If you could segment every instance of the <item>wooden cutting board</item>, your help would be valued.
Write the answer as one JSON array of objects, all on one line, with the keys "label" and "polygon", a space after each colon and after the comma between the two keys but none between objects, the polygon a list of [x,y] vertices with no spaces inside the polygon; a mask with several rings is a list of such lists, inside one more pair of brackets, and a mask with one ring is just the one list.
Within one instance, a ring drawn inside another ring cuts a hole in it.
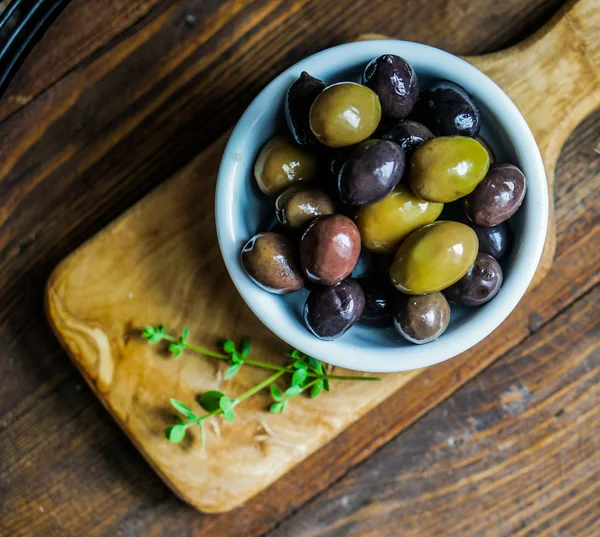
[{"label": "wooden cutting board", "polygon": [[[169,397],[180,399],[199,411],[196,395],[215,388],[233,397],[266,377],[264,371],[246,366],[233,380],[222,381],[223,364],[188,353],[175,361],[140,339],[140,329],[147,324],[166,324],[171,332],[179,333],[186,325],[190,327],[189,341],[217,349],[217,342],[224,337],[253,337],[253,358],[280,363],[287,346],[263,327],[241,300],[227,274],[219,252],[214,225],[214,188],[220,157],[227,139],[223,136],[188,165],[62,262],[48,281],[46,300],[48,317],[55,332],[89,385],[155,470],[180,497],[203,512],[222,512],[234,508],[255,495],[398,389],[415,390],[414,399],[423,401],[422,408],[415,407],[415,417],[439,398],[441,390],[424,393],[422,384],[412,382],[422,371],[384,375],[381,383],[338,383],[319,399],[297,398],[282,416],[266,413],[270,398],[265,392],[238,406],[234,425],[212,419],[213,426],[207,428],[207,448],[202,452],[196,434],[175,446],[164,439],[162,430],[173,418]],[[523,43],[497,54],[467,58],[501,85],[521,109],[539,143],[552,192],[555,163],[564,140],[581,119],[600,104],[600,9],[598,0],[583,0],[570,4],[545,27]],[[489,338],[470,354],[471,372],[478,371],[502,352]],[[552,214],[544,255],[535,280],[537,284],[549,270],[555,247],[555,226]],[[455,375],[453,390],[467,380],[463,370]],[[449,379],[452,360],[439,369]],[[435,377],[436,367],[427,372]]]}]

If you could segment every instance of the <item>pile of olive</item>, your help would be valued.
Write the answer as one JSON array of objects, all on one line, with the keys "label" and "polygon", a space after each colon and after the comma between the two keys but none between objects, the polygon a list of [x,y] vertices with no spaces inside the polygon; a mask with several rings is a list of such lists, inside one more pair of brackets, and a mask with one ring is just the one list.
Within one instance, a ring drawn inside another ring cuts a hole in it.
[{"label": "pile of olive", "polygon": [[[511,253],[513,236],[507,221],[521,205],[526,192],[526,176],[513,164],[495,162],[493,151],[479,135],[481,120],[476,104],[462,87],[444,80],[434,81],[420,91],[415,71],[402,57],[387,54],[370,61],[364,71],[361,83],[347,82],[328,85],[304,72],[290,87],[285,100],[285,114],[289,132],[270,139],[257,156],[253,174],[262,193],[275,198],[276,228],[252,237],[242,250],[241,261],[251,280],[271,293],[286,294],[307,287],[310,291],[303,310],[306,327],[320,339],[335,339],[357,322],[378,328],[395,327],[404,338],[415,343],[427,343],[445,333],[452,312],[448,301],[465,306],[480,306],[496,296],[504,280],[500,263]],[[371,265],[362,278],[351,278],[363,249],[370,252]]]}]

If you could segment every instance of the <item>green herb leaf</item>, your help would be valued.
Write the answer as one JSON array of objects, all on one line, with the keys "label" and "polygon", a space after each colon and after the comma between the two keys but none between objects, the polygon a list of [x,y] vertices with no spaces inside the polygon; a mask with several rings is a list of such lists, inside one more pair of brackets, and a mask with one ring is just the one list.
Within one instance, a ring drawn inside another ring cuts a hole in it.
[{"label": "green herb leaf", "polygon": [[196,417],[196,414],[186,405],[182,402],[172,398],[170,400],[171,405],[175,408],[175,410],[189,419],[192,419]]},{"label": "green herb leaf", "polygon": [[234,364],[241,364],[243,363],[243,359],[241,355],[236,351],[234,351],[231,355],[231,359]]},{"label": "green herb leaf", "polygon": [[301,358],[301,352],[296,349],[292,349],[290,353],[290,357],[295,360]]},{"label": "green herb leaf", "polygon": [[221,391],[211,390],[204,393],[198,400],[201,407],[208,412],[212,412],[220,408],[219,401],[224,395]]},{"label": "green herb leaf", "polygon": [[165,428],[164,432],[166,437],[170,442],[174,443],[178,443],[182,441],[185,437],[187,428],[186,425],[179,424],[177,425],[172,425]]},{"label": "green herb leaf", "polygon": [[271,413],[276,414],[280,413],[284,410],[285,406],[285,402],[277,402],[272,405],[271,404],[270,411]]},{"label": "green herb leaf", "polygon": [[231,378],[237,374],[242,364],[240,363],[235,363],[229,367],[225,372],[224,377],[225,381]]},{"label": "green herb leaf", "polygon": [[324,381],[325,380],[321,379],[312,387],[310,396],[312,397],[310,398],[315,398],[323,391],[324,387]]},{"label": "green herb leaf", "polygon": [[270,389],[272,396],[275,401],[280,401],[284,398],[281,392],[278,387],[273,384],[270,387]]},{"label": "green herb leaf", "polygon": [[249,338],[245,338],[242,342],[241,347],[241,351],[240,351],[243,358],[247,358],[249,356],[250,352],[251,341]]},{"label": "green herb leaf", "polygon": [[233,353],[236,349],[235,344],[234,342],[230,340],[226,340],[223,345],[223,350],[228,354],[229,354]]},{"label": "green herb leaf", "polygon": [[181,344],[185,344],[187,340],[189,333],[189,328],[187,327],[185,327],[181,336],[180,340]]},{"label": "green herb leaf", "polygon": [[329,392],[330,390],[330,384],[328,379],[323,379],[324,383],[324,387],[325,391]]},{"label": "green herb leaf", "polygon": [[317,374],[322,375],[324,374],[324,368],[322,362],[312,357],[308,357],[309,365],[314,369]]},{"label": "green herb leaf", "polygon": [[219,406],[223,412],[224,417],[226,421],[231,422],[234,420],[233,401],[226,396],[223,396],[219,401]]},{"label": "green herb leaf", "polygon": [[176,359],[182,354],[184,350],[181,344],[179,343],[173,343],[169,346],[169,350],[172,355],[172,359]]},{"label": "green herb leaf", "polygon": [[306,364],[304,362],[300,361],[296,361],[292,363],[292,366],[297,369],[304,368],[306,368]]},{"label": "green herb leaf", "polygon": [[285,390],[284,395],[289,398],[294,397],[298,395],[302,392],[302,388],[301,387],[296,385],[297,386],[291,386]]},{"label": "green herb leaf", "polygon": [[292,386],[299,386],[299,387],[303,386],[303,385],[306,380],[308,376],[308,371],[304,368],[300,368],[302,369],[297,369],[294,373],[292,377]]},{"label": "green herb leaf", "polygon": [[142,334],[142,337],[148,340],[150,344],[155,344],[160,342],[163,338],[166,333],[166,328],[163,326],[160,327],[146,326]]}]

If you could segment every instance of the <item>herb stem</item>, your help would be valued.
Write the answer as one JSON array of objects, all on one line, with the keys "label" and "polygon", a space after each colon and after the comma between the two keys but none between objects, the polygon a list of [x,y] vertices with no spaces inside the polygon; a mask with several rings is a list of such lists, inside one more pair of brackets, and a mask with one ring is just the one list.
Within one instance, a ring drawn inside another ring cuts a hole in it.
[{"label": "herb stem", "polygon": [[280,371],[272,375],[263,381],[244,393],[237,397],[234,401],[234,406],[238,404],[247,398],[253,395],[271,384],[280,377],[289,372],[285,369],[284,371]]},{"label": "herb stem", "polygon": [[[183,347],[194,352],[215,358],[224,360],[228,360],[230,357],[224,354],[215,352],[192,344],[184,343]],[[179,339],[166,334],[162,336],[163,340],[173,343],[179,343]]]},{"label": "herb stem", "polygon": [[[381,379],[377,377],[371,377],[349,376],[327,375],[323,375],[325,376],[319,377],[328,380],[340,380],[363,381],[371,381],[369,382],[377,381],[381,381]],[[315,375],[309,374],[309,376],[317,376]]]}]

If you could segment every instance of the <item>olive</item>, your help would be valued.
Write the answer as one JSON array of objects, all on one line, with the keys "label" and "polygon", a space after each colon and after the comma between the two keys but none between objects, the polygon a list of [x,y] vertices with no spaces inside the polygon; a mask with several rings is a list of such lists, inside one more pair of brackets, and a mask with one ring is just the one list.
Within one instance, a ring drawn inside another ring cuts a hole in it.
[{"label": "olive", "polygon": [[354,279],[347,279],[329,287],[315,287],[309,295],[304,307],[304,320],[307,327],[314,335],[323,340],[331,340],[341,336],[361,317],[365,303],[365,297],[361,287]]},{"label": "olive", "polygon": [[333,285],[343,280],[349,276],[356,265],[361,251],[361,241],[360,234],[354,222],[345,216],[338,214],[320,217],[312,221],[302,236],[300,243],[300,258],[303,269],[309,280],[322,285]]},{"label": "olive", "polygon": [[482,137],[478,135],[475,139],[485,148],[488,153],[490,161],[490,165],[497,161],[494,153],[491,147],[487,141]]},{"label": "olive", "polygon": [[479,245],[479,253],[488,254],[500,262],[504,261],[510,254],[512,250],[514,239],[513,233],[507,222],[504,222],[495,226],[487,227],[478,226],[468,220],[468,225],[473,228],[478,237]]},{"label": "olive", "polygon": [[423,123],[437,136],[450,136],[455,135],[473,137],[478,135],[480,128],[480,114],[471,96],[460,86],[449,81],[441,80],[429,85],[421,94],[414,110],[414,119]]},{"label": "olive", "polygon": [[333,214],[335,212],[333,203],[327,195],[319,190],[304,187],[297,185],[289,187],[280,194],[276,201],[276,215],[279,222],[289,228],[299,229],[303,227],[318,216]]},{"label": "olive", "polygon": [[438,292],[429,294],[413,296],[400,295],[394,305],[393,319],[394,325],[400,334],[410,342],[418,344],[428,343],[440,337],[445,331],[449,324],[451,313],[450,307],[444,295]]},{"label": "olive", "polygon": [[391,254],[395,252],[403,239],[416,229],[424,225],[434,222],[440,214],[443,208],[443,203],[428,202],[419,198],[407,186],[399,185],[387,196],[374,204],[359,208],[356,214],[355,220],[361,235],[363,247],[375,253]]},{"label": "olive", "polygon": [[276,195],[290,185],[302,181],[309,181],[314,179],[317,171],[317,157],[310,153],[294,145],[281,136],[276,136],[265,144],[258,156],[254,166],[254,174],[258,185],[262,192],[268,195]]},{"label": "olive", "polygon": [[301,145],[314,145],[318,143],[310,129],[309,120],[310,109],[317,96],[325,89],[326,85],[320,80],[313,77],[306,72],[302,72],[300,76],[290,87],[287,93],[285,103],[285,113],[288,126],[292,136],[295,142]]},{"label": "olive", "polygon": [[409,235],[401,244],[395,256],[390,272],[392,282],[399,291],[412,295],[431,293],[448,287],[464,276],[473,264],[478,252],[478,242],[476,233],[468,226],[459,222],[441,221],[421,227]]},{"label": "olive", "polygon": [[328,169],[331,175],[335,177],[337,182],[337,178],[344,164],[353,150],[354,150],[356,146],[348,146],[346,147],[330,150],[328,157],[327,162]]},{"label": "olive", "polygon": [[495,226],[507,220],[518,210],[522,203],[526,192],[526,179],[522,171],[517,167],[511,164],[501,163],[495,163],[490,168],[486,176],[464,201],[466,214],[473,222],[480,226]]},{"label": "olive", "polygon": [[359,322],[364,325],[381,328],[386,328],[392,326],[392,302],[395,291],[388,279],[379,279],[372,277],[365,277],[358,280],[363,290],[365,298],[365,304],[363,312]]},{"label": "olive", "polygon": [[416,150],[412,157],[409,173],[409,184],[416,195],[426,200],[446,203],[454,201],[471,193],[484,178],[489,168],[489,157],[487,152],[481,144],[472,138],[456,136],[435,138],[424,143]]},{"label": "olive", "polygon": [[405,152],[407,157],[410,157],[416,149],[426,141],[434,138],[433,133],[425,126],[415,121],[404,120],[399,122],[386,132],[382,137],[383,139],[390,140],[400,145]]},{"label": "olive", "polygon": [[480,253],[477,257],[473,265],[463,277],[451,286],[445,289],[444,293],[449,301],[466,306],[479,306],[493,299],[498,293],[503,282],[503,271],[497,260],[489,255]]},{"label": "olive", "polygon": [[241,252],[241,259],[243,267],[250,278],[258,285],[265,290],[277,294],[287,294],[298,290],[304,285],[304,279],[301,271],[298,266],[292,242],[286,237],[277,233],[265,232],[256,235],[246,243]]},{"label": "olive", "polygon": [[376,129],[381,118],[381,107],[376,94],[370,89],[365,86],[350,82],[342,82],[328,87],[315,99],[310,111],[310,127],[318,141],[329,147],[342,147],[359,143],[369,137]]},{"label": "olive", "polygon": [[354,149],[343,166],[338,178],[338,187],[340,200],[344,203],[351,206],[360,206],[373,204],[388,195],[400,181],[404,172],[405,162],[404,152],[400,146],[393,142],[385,140],[370,140],[362,143]]},{"label": "olive", "polygon": [[417,76],[410,64],[400,56],[389,54],[385,54],[371,61],[367,65],[363,74],[363,84],[371,88],[377,95],[380,101],[383,115],[395,119],[404,119],[412,110],[419,95]]}]

